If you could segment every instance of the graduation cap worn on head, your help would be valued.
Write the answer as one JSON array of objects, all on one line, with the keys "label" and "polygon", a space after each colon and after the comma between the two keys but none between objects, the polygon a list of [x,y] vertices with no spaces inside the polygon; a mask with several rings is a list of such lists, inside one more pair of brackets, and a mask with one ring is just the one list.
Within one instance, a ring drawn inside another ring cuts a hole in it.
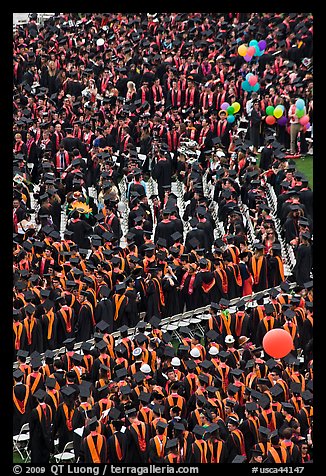
[{"label": "graduation cap worn on head", "polygon": [[17,380],[24,376],[24,374],[20,369],[16,369],[13,373],[13,377]]},{"label": "graduation cap worn on head", "polygon": [[66,397],[71,397],[76,394],[77,391],[76,390],[72,385],[66,385],[60,389],[61,393]]}]

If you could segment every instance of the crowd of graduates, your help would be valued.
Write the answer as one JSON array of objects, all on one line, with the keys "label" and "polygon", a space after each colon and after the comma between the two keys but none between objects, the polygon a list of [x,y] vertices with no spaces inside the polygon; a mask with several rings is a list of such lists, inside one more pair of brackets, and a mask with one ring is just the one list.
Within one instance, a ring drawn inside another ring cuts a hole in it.
[{"label": "crowd of graduates", "polygon": [[[259,108],[281,103],[288,109],[293,98],[303,98],[309,106],[312,121],[312,71],[307,69],[312,55],[312,17],[307,14],[96,14],[56,14],[40,26],[34,13],[28,23],[14,32],[13,159],[13,355],[14,366],[13,407],[14,436],[29,422],[31,463],[43,464],[72,441],[76,461],[83,463],[290,463],[299,465],[313,461],[313,283],[312,279],[313,193],[306,178],[296,168],[289,126],[260,127],[260,158],[252,142],[251,108],[256,100],[240,86],[248,71],[256,71],[260,78]],[[293,338],[293,350],[284,358],[276,359],[264,352],[263,340],[268,330],[283,327]],[[161,320],[201,308],[208,314],[199,327],[179,325],[177,334],[166,331]],[[250,65],[237,54],[237,44],[254,38],[267,40],[266,52]],[[228,122],[220,107],[227,101],[241,103],[241,113],[234,124]],[[284,247],[292,247],[296,265],[289,271],[284,260]],[[268,200],[268,186],[275,191],[277,202],[275,210]],[[247,133],[241,134],[240,121],[248,119]],[[302,129],[299,147],[303,146],[305,133]]]}]

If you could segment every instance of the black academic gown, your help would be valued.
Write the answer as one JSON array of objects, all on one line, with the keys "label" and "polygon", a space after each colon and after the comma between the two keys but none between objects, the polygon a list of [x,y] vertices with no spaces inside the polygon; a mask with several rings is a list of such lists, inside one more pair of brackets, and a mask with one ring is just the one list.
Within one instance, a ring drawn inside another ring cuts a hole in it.
[{"label": "black academic gown", "polygon": [[296,251],[296,263],[293,269],[293,273],[295,277],[297,283],[301,286],[306,282],[311,281],[310,274],[312,267],[312,246],[308,245],[301,244]]},{"label": "black academic gown", "polygon": [[52,417],[51,410],[49,406],[45,404],[45,414],[43,413],[43,409],[41,409],[41,420],[39,416],[37,409],[40,405],[36,408],[32,410],[29,421],[30,431],[30,435],[29,448],[31,452],[31,464],[37,465],[49,463],[50,458],[51,442],[51,423]]},{"label": "black academic gown", "polygon": [[[108,453],[108,457],[110,464],[117,465],[126,463],[131,462],[128,455],[128,445],[129,443],[127,434],[120,431],[115,431],[113,435],[109,436],[107,441]],[[118,457],[116,448],[117,446],[116,440],[118,440],[118,444],[120,445],[122,458],[120,460]]]},{"label": "black academic gown", "polygon": [[[59,441],[58,448],[59,452],[62,452],[65,446],[68,442],[73,441],[73,429],[69,430],[67,426],[65,414],[63,408],[64,403],[60,403],[58,407],[55,417],[53,421],[52,436],[52,442],[58,436]],[[72,412],[71,416],[72,418],[73,414]]]},{"label": "black academic gown", "polygon": [[77,244],[79,248],[86,249],[90,249],[90,241],[88,237],[88,236],[92,231],[92,227],[87,223],[83,220],[78,219],[76,220],[71,220],[69,224],[67,226],[67,230],[73,232],[72,240]]},{"label": "black academic gown", "polygon": [[[147,290],[147,302],[146,317],[147,323],[154,315],[160,318],[162,317],[163,306],[161,305],[159,293],[157,286],[153,280],[150,280]],[[160,278],[155,278],[158,279]]]},{"label": "black academic gown", "polygon": [[113,307],[112,302],[110,299],[106,298],[102,298],[100,301],[99,300],[95,309],[94,315],[96,323],[101,322],[99,321],[104,320],[108,325],[109,323],[108,333],[112,333],[113,331]]},{"label": "black academic gown", "polygon": [[164,295],[165,304],[163,316],[168,317],[175,315],[179,313],[179,300],[177,286],[178,288],[178,283],[176,279],[171,277],[174,284],[172,286],[167,278],[163,278],[162,282],[162,286]]},{"label": "black academic gown", "polygon": [[[17,435],[20,431],[23,424],[27,423],[29,418],[32,407],[31,402],[31,392],[29,392],[29,396],[27,397],[26,404],[22,409],[23,413],[20,412],[14,402],[13,407],[13,435]],[[21,383],[17,383],[13,388],[13,392],[17,400],[23,403],[28,389],[27,385]]]},{"label": "black academic gown", "polygon": [[82,305],[80,309],[77,321],[76,328],[76,340],[79,342],[89,340],[94,332],[94,328],[92,318],[92,314],[89,305]]},{"label": "black academic gown", "polygon": [[154,242],[156,243],[159,238],[161,238],[166,239],[167,243],[167,248],[168,248],[173,245],[173,240],[171,236],[176,230],[175,226],[174,221],[168,220],[169,219],[165,219],[163,220],[157,224],[155,231],[154,238]]},{"label": "black academic gown", "polygon": [[172,165],[170,159],[164,158],[160,158],[154,166],[152,172],[152,177],[157,180],[158,186],[158,193],[162,203],[164,199],[164,190],[163,186],[171,185],[172,169]]}]

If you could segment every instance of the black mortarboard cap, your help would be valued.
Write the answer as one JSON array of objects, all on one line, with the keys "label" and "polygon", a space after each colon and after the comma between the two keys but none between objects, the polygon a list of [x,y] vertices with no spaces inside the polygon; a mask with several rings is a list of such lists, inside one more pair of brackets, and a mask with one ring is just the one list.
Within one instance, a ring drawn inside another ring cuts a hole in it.
[{"label": "black mortarboard cap", "polygon": [[230,303],[231,302],[227,299],[223,298],[221,298],[219,302],[219,304],[220,306],[229,307]]},{"label": "black mortarboard cap", "polygon": [[16,380],[24,376],[24,374],[20,369],[16,369],[13,373],[13,376]]},{"label": "black mortarboard cap", "polygon": [[27,358],[29,354],[29,352],[21,349],[20,348],[17,352],[17,357]]},{"label": "black mortarboard cap", "polygon": [[313,393],[309,390],[304,390],[306,391],[302,392],[302,398],[306,404],[309,403],[311,403],[313,400]]},{"label": "black mortarboard cap", "polygon": [[191,371],[195,369],[196,367],[196,363],[192,360],[188,360],[184,362],[186,363],[185,364],[188,370]]},{"label": "black mortarboard cap", "polygon": [[233,463],[245,463],[246,459],[247,459],[246,456],[240,455],[236,455],[232,461],[230,462]]},{"label": "black mortarboard cap", "polygon": [[166,444],[166,449],[170,449],[176,447],[178,445],[179,441],[177,438],[173,438],[175,439],[169,439]]},{"label": "black mortarboard cap", "polygon": [[195,426],[192,431],[195,434],[202,437],[206,431],[206,427],[205,429],[204,427],[199,425],[195,425]]},{"label": "black mortarboard cap", "polygon": [[76,392],[76,389],[71,385],[67,385],[61,388],[61,392],[64,396],[69,397],[73,396]]},{"label": "black mortarboard cap", "polygon": [[115,372],[118,379],[121,380],[125,377],[127,376],[127,371],[125,367],[122,367],[124,368],[119,369]]},{"label": "black mortarboard cap", "polygon": [[139,371],[134,374],[134,378],[137,384],[138,384],[144,380],[146,378],[146,374],[142,373],[144,372]]},{"label": "black mortarboard cap", "polygon": [[160,325],[161,319],[159,317],[155,316],[153,316],[150,320],[149,322],[152,326],[154,328],[158,328]]},{"label": "black mortarboard cap", "polygon": [[33,395],[33,396],[39,400],[43,400],[46,394],[47,393],[43,390],[39,388]]},{"label": "black mortarboard cap", "polygon": [[229,353],[223,350],[219,352],[218,355],[220,358],[225,359],[230,355]]},{"label": "black mortarboard cap", "polygon": [[130,385],[124,385],[120,387],[120,391],[122,395],[129,395],[131,393],[131,389]]},{"label": "black mortarboard cap", "polygon": [[283,394],[283,388],[278,384],[276,384],[270,388],[270,392],[272,395],[272,396],[276,398]]},{"label": "black mortarboard cap", "polygon": [[174,430],[179,431],[185,431],[185,427],[183,423],[179,422],[176,422],[174,425]]},{"label": "black mortarboard cap", "polygon": [[290,288],[289,284],[286,282],[284,281],[280,283],[280,289],[285,292],[289,292]]},{"label": "black mortarboard cap", "polygon": [[206,337],[213,341],[216,340],[219,335],[215,330],[212,329],[210,330],[206,333]]}]

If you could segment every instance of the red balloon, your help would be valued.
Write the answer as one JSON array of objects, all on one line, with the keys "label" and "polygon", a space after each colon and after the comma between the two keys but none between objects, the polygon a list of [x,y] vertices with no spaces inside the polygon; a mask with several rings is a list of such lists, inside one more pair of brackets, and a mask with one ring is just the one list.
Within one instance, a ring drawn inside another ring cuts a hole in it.
[{"label": "red balloon", "polygon": [[275,124],[276,120],[276,118],[274,116],[270,115],[266,116],[266,120],[265,118],[267,124],[270,125],[271,125]]},{"label": "red balloon", "polygon": [[271,330],[266,333],[263,339],[262,345],[265,352],[269,355],[275,358],[282,358],[286,356],[294,348],[293,344],[293,340],[290,334],[285,330],[280,328],[276,328]]},{"label": "red balloon", "polygon": [[252,56],[256,53],[256,50],[254,46],[250,46],[247,50],[247,55]]}]

